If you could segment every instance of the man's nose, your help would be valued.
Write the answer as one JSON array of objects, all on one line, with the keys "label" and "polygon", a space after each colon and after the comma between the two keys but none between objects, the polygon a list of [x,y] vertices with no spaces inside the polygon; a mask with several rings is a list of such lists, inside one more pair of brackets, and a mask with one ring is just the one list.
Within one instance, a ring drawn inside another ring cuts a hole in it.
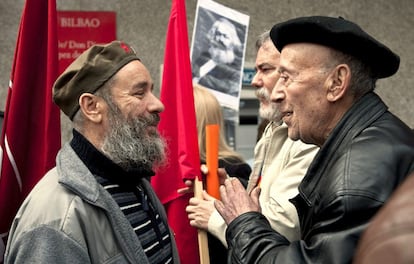
[{"label": "man's nose", "polygon": [[256,88],[261,88],[263,85],[263,81],[261,77],[259,72],[256,72],[256,73],[253,78],[251,82],[251,85]]},{"label": "man's nose", "polygon": [[271,97],[271,101],[277,103],[279,103],[285,99],[285,95],[283,87],[283,84],[282,86],[278,80],[272,90]]},{"label": "man's nose", "polygon": [[165,108],[163,103],[160,100],[160,99],[153,94],[151,92],[151,101],[148,106],[148,111],[151,112],[155,112],[159,113],[163,112]]},{"label": "man's nose", "polygon": [[225,38],[223,35],[219,34],[218,33],[215,37],[215,41],[220,43],[224,43],[222,42],[226,39]]}]

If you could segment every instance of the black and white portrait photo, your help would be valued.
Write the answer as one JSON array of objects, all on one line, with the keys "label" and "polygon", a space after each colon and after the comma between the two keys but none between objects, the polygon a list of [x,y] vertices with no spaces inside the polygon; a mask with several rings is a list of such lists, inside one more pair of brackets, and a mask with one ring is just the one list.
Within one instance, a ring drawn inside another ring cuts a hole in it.
[{"label": "black and white portrait photo", "polygon": [[212,1],[199,1],[196,18],[195,30],[193,35],[192,52],[191,57],[193,82],[198,83],[212,90],[222,105],[237,110],[241,90],[244,54],[245,50],[249,17],[243,14],[238,13],[233,10],[223,7],[218,8],[216,3]]}]

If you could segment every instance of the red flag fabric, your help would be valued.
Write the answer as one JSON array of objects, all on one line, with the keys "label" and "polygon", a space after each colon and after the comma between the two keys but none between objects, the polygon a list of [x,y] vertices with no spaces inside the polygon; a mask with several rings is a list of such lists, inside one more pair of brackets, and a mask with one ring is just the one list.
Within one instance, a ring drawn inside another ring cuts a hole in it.
[{"label": "red flag fabric", "polygon": [[165,106],[165,110],[161,115],[159,126],[160,132],[167,141],[168,149],[168,165],[158,170],[157,174],[152,179],[152,184],[158,196],[165,207],[167,212],[169,223],[174,232],[182,264],[190,264],[199,263],[199,258],[197,238],[197,230],[190,226],[185,209],[191,195],[177,195],[177,189],[185,187],[184,179],[194,179],[200,175],[200,165],[194,104],[191,67],[189,50],[185,4],[184,0],[173,0],[167,32],[161,92],[161,100]]},{"label": "red flag fabric", "polygon": [[54,166],[56,155],[61,145],[60,116],[59,108],[52,103],[52,87],[58,73],[58,53],[56,7],[55,0],[42,1],[32,0],[26,0],[21,19],[12,68],[4,117],[2,128],[0,156],[1,167],[0,184],[0,249],[0,262],[2,262],[4,251],[4,246],[11,223],[21,203],[32,188],[45,173]]}]

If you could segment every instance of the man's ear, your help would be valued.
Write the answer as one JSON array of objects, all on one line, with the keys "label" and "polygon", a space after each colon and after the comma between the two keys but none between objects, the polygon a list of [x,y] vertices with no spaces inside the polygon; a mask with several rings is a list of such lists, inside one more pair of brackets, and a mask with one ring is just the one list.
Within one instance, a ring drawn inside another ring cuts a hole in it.
[{"label": "man's ear", "polygon": [[346,92],[349,88],[349,85],[351,76],[351,72],[349,66],[345,64],[339,64],[341,65],[337,65],[329,77],[328,82],[327,97],[328,101],[333,102],[337,101],[344,97]]},{"label": "man's ear", "polygon": [[105,101],[100,97],[94,95],[90,93],[84,93],[80,96],[79,101],[80,109],[83,113],[85,117],[86,118],[93,122],[98,123],[102,121],[103,114]]}]

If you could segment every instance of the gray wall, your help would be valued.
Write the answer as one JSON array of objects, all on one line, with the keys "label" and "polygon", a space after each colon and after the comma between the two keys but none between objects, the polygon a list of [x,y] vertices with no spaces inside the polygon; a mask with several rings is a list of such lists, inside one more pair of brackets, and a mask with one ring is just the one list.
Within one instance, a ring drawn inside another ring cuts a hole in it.
[{"label": "gray wall", "polygon": [[[391,78],[379,81],[377,91],[393,112],[410,126],[414,128],[414,78],[413,74],[414,58],[414,1],[409,0],[280,0],[217,0],[217,2],[242,12],[250,16],[250,22],[246,56],[246,63],[254,62],[255,55],[254,44],[256,36],[276,23],[293,17],[315,15],[342,16],[357,23],[369,33],[387,45],[401,57],[401,63],[399,72]],[[94,10],[115,11],[117,15],[117,38],[131,43],[135,46],[143,61],[152,74],[158,92],[160,73],[160,65],[163,61],[165,36],[171,4],[171,0],[72,0],[68,1],[57,0],[57,6],[59,10]],[[10,71],[17,32],[24,0],[1,0],[0,7],[1,38],[0,45],[0,110],[4,110]],[[186,0],[189,36],[192,36],[196,4],[196,0]],[[62,120],[63,141],[68,140],[70,126],[65,116]]]}]

